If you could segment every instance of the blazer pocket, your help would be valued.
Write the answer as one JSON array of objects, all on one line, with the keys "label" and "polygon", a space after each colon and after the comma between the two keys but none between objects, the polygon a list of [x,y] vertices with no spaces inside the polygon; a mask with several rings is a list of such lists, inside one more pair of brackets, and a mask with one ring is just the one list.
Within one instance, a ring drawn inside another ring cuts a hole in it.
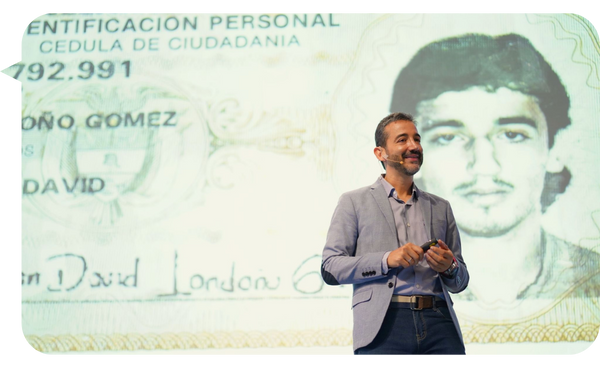
[{"label": "blazer pocket", "polygon": [[361,303],[371,300],[372,294],[372,289],[367,289],[369,290],[360,291],[353,295],[352,302],[352,308]]}]

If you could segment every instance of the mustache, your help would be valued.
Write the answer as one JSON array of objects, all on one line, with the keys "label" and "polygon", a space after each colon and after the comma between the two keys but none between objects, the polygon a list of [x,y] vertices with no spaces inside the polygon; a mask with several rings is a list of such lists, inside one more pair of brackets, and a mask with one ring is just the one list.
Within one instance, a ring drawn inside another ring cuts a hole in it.
[{"label": "mustache", "polygon": [[418,155],[419,158],[422,158],[423,156],[422,152],[418,150],[413,150],[408,152],[401,156],[404,158],[407,158],[409,154],[410,155]]}]

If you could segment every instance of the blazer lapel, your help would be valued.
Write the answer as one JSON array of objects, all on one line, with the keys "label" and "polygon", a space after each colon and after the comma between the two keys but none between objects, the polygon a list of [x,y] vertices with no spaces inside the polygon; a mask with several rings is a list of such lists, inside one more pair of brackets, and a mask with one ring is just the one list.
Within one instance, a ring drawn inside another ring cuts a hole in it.
[{"label": "blazer lapel", "polygon": [[385,218],[389,226],[391,231],[395,234],[397,234],[394,218],[391,207],[388,197],[388,193],[386,193],[382,185],[377,180],[371,187],[371,193],[379,207]]}]

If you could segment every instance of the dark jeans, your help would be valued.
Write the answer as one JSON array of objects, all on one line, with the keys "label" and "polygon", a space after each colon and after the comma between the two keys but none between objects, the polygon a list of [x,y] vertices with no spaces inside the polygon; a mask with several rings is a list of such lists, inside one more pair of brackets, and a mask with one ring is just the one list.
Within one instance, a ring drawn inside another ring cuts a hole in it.
[{"label": "dark jeans", "polygon": [[356,350],[354,354],[465,354],[465,349],[459,337],[447,307],[438,307],[416,311],[405,308],[389,308],[384,319],[382,326],[374,340],[368,345]]}]

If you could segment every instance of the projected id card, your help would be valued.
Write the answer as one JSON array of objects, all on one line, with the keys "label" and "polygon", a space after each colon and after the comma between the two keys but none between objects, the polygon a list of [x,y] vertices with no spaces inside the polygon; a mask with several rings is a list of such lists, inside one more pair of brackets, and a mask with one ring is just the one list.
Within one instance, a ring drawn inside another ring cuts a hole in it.
[{"label": "projected id card", "polygon": [[29,344],[42,352],[269,347],[347,346],[351,353],[352,333],[351,286],[325,286],[320,274],[321,255],[333,211],[341,193],[372,184],[383,171],[373,154],[375,125],[390,112],[399,111],[414,114],[422,139],[425,163],[414,179],[419,188],[450,201],[462,239],[462,252],[471,277],[467,290],[452,297],[466,344],[488,344],[494,353],[510,353],[510,344],[535,343],[532,353],[559,352],[553,343],[575,342],[581,352],[595,340],[600,328],[600,175],[597,168],[600,157],[599,112],[600,88],[598,33],[586,19],[577,15],[233,14],[60,14],[37,17],[24,30],[22,60],[3,71],[22,83],[22,327]]}]

